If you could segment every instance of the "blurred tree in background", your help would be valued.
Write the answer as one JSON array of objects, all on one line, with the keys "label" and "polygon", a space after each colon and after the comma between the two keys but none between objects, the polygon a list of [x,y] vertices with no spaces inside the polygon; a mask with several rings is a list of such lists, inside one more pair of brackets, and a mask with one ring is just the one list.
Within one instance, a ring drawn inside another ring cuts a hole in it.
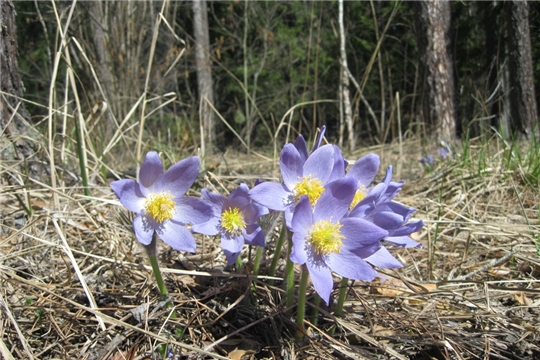
[{"label": "blurred tree in background", "polygon": [[[46,114],[51,79],[56,82],[54,104],[71,113],[79,106],[87,121],[87,130],[95,148],[103,150],[103,157],[114,153],[107,144],[111,138],[114,145],[122,133],[123,139],[119,146],[133,152],[126,139],[141,140],[148,146],[166,146],[193,150],[200,146],[199,105],[194,14],[191,2],[54,2],[16,2],[18,12],[19,60],[26,91],[25,98],[35,101],[27,106],[36,123]],[[270,146],[276,134],[283,141],[288,129],[312,137],[319,126],[328,124],[330,141],[339,136],[340,112],[339,96],[341,71],[338,2],[210,1],[206,6],[208,25],[210,62],[217,118],[213,127],[215,148],[223,150],[243,142],[250,148]],[[397,140],[400,129],[403,136],[423,136],[431,133],[433,113],[422,110],[425,104],[434,104],[429,89],[423,87],[423,70],[428,69],[418,36],[427,34],[414,3],[396,1],[345,2],[343,16],[345,47],[349,71],[352,117],[357,146]],[[491,133],[493,127],[499,130],[507,123],[510,131],[523,131],[510,119],[515,118],[508,95],[516,92],[509,55],[516,54],[511,46],[518,40],[511,36],[511,18],[505,15],[502,2],[451,2],[446,10],[448,50],[448,84],[455,96],[446,103],[454,104],[455,134],[474,136]],[[80,95],[80,104],[69,101],[71,94],[65,87],[67,63],[60,62],[53,79],[54,58],[60,43],[59,30],[66,31],[67,44]],[[539,81],[539,3],[529,1],[530,47],[533,76],[528,80]],[[526,124],[537,124],[536,110],[530,105]],[[69,124],[69,118],[65,124],[55,120],[56,131]],[[529,93],[529,100],[537,101],[537,93]]]}]

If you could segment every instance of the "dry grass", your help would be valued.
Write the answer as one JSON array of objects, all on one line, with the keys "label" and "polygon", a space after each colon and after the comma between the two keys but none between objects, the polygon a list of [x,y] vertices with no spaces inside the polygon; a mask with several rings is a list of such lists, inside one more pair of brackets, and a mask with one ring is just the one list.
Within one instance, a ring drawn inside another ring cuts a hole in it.
[{"label": "dry grass", "polygon": [[[393,253],[406,265],[403,269],[386,273],[390,281],[352,282],[347,299],[344,318],[334,318],[332,308],[321,307],[317,325],[308,326],[308,335],[302,343],[294,340],[295,326],[285,307],[280,280],[272,287],[265,278],[249,279],[249,264],[237,272],[228,267],[215,239],[198,237],[198,254],[183,254],[162,247],[160,260],[174,307],[170,309],[163,306],[146,257],[122,217],[124,213],[106,184],[93,173],[92,197],[83,197],[78,180],[66,172],[57,188],[35,182],[18,186],[3,185],[1,189],[0,288],[0,359],[158,359],[160,344],[165,344],[177,358],[286,359],[300,358],[357,359],[532,359],[540,356],[538,319],[540,315],[540,262],[535,243],[538,239],[538,191],[524,184],[518,173],[511,173],[503,166],[500,152],[489,157],[488,170],[481,172],[460,165],[459,160],[442,162],[430,173],[424,173],[418,161],[420,144],[411,141],[406,147],[404,158],[398,159],[398,146],[388,146],[361,150],[380,153],[384,163],[401,164],[401,178],[408,181],[398,200],[417,209],[416,217],[424,219],[427,227],[415,237],[424,245],[419,249],[392,249]],[[272,161],[231,151],[206,161],[214,167],[198,180],[194,189],[210,185],[219,191],[234,186],[239,180],[252,181],[254,176],[275,177]],[[1,174],[23,179],[22,175],[3,165]],[[273,238],[268,244],[266,257],[272,256]],[[59,207],[54,207],[53,194],[58,198]],[[267,264],[263,264],[261,274],[265,274]]]}]

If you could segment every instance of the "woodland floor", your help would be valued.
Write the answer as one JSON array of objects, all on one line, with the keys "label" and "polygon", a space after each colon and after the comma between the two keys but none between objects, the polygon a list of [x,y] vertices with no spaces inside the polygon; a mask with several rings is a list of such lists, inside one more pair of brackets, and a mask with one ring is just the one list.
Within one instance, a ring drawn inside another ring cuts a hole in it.
[{"label": "woodland floor", "polygon": [[[424,247],[412,249],[392,248],[392,252],[405,266],[401,269],[383,272],[390,280],[351,283],[343,317],[335,318],[332,307],[321,306],[317,325],[306,324],[307,334],[302,341],[295,341],[295,308],[287,310],[281,280],[272,285],[262,276],[258,279],[249,278],[250,264],[239,270],[227,266],[218,239],[197,237],[199,244],[197,254],[179,253],[162,244],[159,258],[177,317],[162,302],[147,258],[125,223],[126,211],[118,205],[109,187],[95,175],[91,198],[84,197],[74,173],[66,171],[56,188],[35,182],[26,186],[0,185],[0,359],[161,359],[160,350],[166,349],[166,358],[177,359],[540,359],[540,259],[539,192],[526,182],[519,168],[511,172],[505,165],[500,144],[492,144],[488,156],[484,145],[470,146],[471,165],[467,167],[459,159],[439,161],[432,172],[426,172],[418,161],[421,155],[420,142],[412,142],[403,147],[401,157],[398,144],[363,149],[347,159],[355,159],[369,152],[380,153],[383,165],[377,180],[381,179],[387,165],[395,164],[394,179],[404,179],[406,184],[396,200],[419,210],[413,217],[425,220],[426,227],[414,236]],[[228,152],[207,161],[208,172],[198,180],[194,189],[211,185],[222,193],[241,181],[252,184],[256,177],[276,178],[279,172],[274,163],[257,156]],[[265,259],[271,259],[277,235],[275,231],[270,234]],[[268,264],[263,262],[260,274],[264,276]],[[478,170],[479,161],[485,161],[485,166]],[[30,215],[23,209],[29,206],[32,210]]]}]

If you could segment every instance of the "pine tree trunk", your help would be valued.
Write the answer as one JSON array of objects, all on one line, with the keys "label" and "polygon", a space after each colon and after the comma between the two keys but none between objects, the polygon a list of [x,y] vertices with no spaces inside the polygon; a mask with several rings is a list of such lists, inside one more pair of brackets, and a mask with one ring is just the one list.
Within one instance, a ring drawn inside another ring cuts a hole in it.
[{"label": "pine tree trunk", "polygon": [[39,144],[43,143],[40,135],[28,122],[30,117],[21,98],[23,97],[24,89],[19,70],[17,59],[18,48],[17,43],[14,6],[12,0],[0,0],[0,82],[2,94],[0,94],[0,161],[2,165],[1,172],[4,178],[13,171],[17,171],[24,176],[26,174],[37,179],[42,177],[42,167],[37,154]]},{"label": "pine tree trunk", "polygon": [[428,0],[417,2],[419,17],[419,46],[423,68],[423,92],[427,94],[427,101],[423,99],[424,118],[430,123],[437,136],[438,140],[451,144],[455,141],[456,133],[456,126],[453,61],[450,50],[450,40],[449,36],[451,11],[449,1]]},{"label": "pine tree trunk", "polygon": [[194,24],[195,50],[196,61],[197,77],[200,105],[201,136],[204,142],[204,148],[205,155],[211,154],[216,132],[214,121],[214,113],[208,103],[214,105],[213,86],[211,70],[210,48],[209,41],[208,25],[206,0],[193,0]]},{"label": "pine tree trunk", "polygon": [[510,110],[512,131],[527,138],[531,136],[535,127],[538,132],[537,116],[537,106],[535,98],[533,65],[532,61],[529,22],[528,2],[524,1],[509,1],[505,2],[508,34],[508,46],[510,81]]}]

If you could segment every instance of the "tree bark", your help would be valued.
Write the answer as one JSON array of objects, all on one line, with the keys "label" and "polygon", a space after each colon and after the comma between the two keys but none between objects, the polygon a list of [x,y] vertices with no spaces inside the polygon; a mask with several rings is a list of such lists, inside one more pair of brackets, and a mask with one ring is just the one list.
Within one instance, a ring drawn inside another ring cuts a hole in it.
[{"label": "tree bark", "polygon": [[419,47],[423,64],[423,85],[424,93],[427,93],[427,101],[423,101],[424,116],[432,126],[439,140],[450,144],[454,142],[456,137],[456,123],[453,61],[450,50],[450,20],[451,14],[449,1],[428,0],[417,2],[419,17]]},{"label": "tree bark", "polygon": [[525,1],[505,1],[507,22],[508,40],[508,46],[510,81],[510,104],[511,126],[513,132],[529,139],[532,134],[533,130],[539,131],[537,121],[538,117],[537,112],[537,106],[535,98],[534,79],[530,37],[528,3]]},{"label": "tree bark", "polygon": [[[347,126],[348,134],[348,147],[351,152],[355,150],[356,141],[352,116],[352,110],[351,106],[349,86],[348,65],[345,45],[346,44],[343,15],[344,9],[343,0],[339,0],[339,24],[340,46],[341,69],[342,95],[342,104],[344,120]],[[341,140],[342,129],[342,125],[340,125],[340,138]]]},{"label": "tree bark", "polygon": [[2,165],[0,172],[5,174],[15,170],[24,175],[28,175],[34,178],[41,178],[43,169],[36,156],[41,142],[41,135],[28,122],[30,116],[22,100],[24,89],[19,70],[17,58],[18,49],[16,31],[14,6],[12,0],[0,0],[0,83],[1,87],[0,102],[0,158]]},{"label": "tree bark", "polygon": [[198,88],[200,103],[200,115],[202,143],[204,147],[203,152],[207,155],[212,153],[212,148],[214,144],[216,131],[214,121],[214,113],[208,103],[214,105],[213,84],[211,70],[210,48],[208,26],[206,0],[193,0],[194,26],[195,50]]}]

